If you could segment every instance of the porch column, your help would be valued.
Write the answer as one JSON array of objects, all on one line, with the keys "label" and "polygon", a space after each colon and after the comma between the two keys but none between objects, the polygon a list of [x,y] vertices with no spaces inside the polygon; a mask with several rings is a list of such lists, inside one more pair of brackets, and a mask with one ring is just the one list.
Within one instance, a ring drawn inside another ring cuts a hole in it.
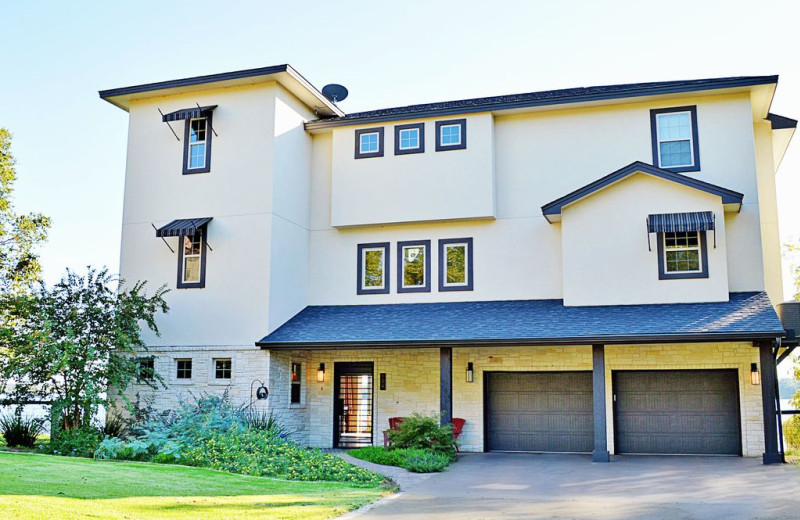
[{"label": "porch column", "polygon": [[593,370],[593,404],[594,426],[594,449],[592,455],[592,462],[610,462],[610,456],[607,444],[606,396],[604,344],[592,344]]},{"label": "porch column", "polygon": [[452,420],[452,347],[440,347],[440,401],[441,423],[443,425],[451,424]]},{"label": "porch column", "polygon": [[761,370],[762,402],[763,411],[765,451],[763,457],[763,464],[773,464],[782,462],[778,447],[777,413],[776,404],[776,364],[771,342],[756,342],[759,349]]}]

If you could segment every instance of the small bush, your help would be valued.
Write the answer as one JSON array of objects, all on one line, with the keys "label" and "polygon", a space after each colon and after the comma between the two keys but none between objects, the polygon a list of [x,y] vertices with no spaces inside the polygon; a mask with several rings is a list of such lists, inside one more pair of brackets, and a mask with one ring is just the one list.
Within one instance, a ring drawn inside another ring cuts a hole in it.
[{"label": "small bush", "polygon": [[399,449],[390,451],[382,447],[374,446],[370,446],[348,451],[348,454],[356,458],[377,464],[404,467],[406,459],[406,452],[410,450],[403,450]]},{"label": "small bush", "polygon": [[21,413],[16,413],[10,416],[0,416],[0,430],[8,447],[18,447],[33,448],[38,435],[43,429],[44,421],[40,419],[36,419],[22,416]]},{"label": "small bush", "polygon": [[783,430],[787,445],[791,448],[796,449],[800,449],[800,415],[793,415],[783,426]]},{"label": "small bush", "polygon": [[449,456],[441,453],[429,452],[424,451],[418,454],[407,457],[405,468],[410,471],[419,473],[440,472],[445,470],[449,465],[451,461]]},{"label": "small bush", "polygon": [[58,455],[82,457],[93,457],[101,442],[101,434],[99,430],[92,427],[87,426],[66,430],[62,430],[58,432],[58,436],[51,439],[49,443],[41,447],[42,451],[46,453]]},{"label": "small bush", "polygon": [[393,448],[415,448],[443,454],[452,460],[456,459],[455,443],[452,436],[452,425],[441,426],[438,415],[427,416],[416,413],[404,419],[398,430],[389,431],[388,435]]},{"label": "small bush", "polygon": [[274,435],[285,438],[289,436],[290,432],[278,419],[272,412],[255,410],[247,414],[246,424],[251,429],[269,431],[273,433]]},{"label": "small bush", "polygon": [[102,429],[102,434],[106,437],[125,437],[127,434],[127,425],[125,420],[121,417],[117,415],[108,414]]},{"label": "small bush", "polygon": [[388,450],[382,447],[372,446],[349,451],[348,454],[356,458],[377,464],[401,467],[413,472],[425,473],[442,471],[450,465],[451,459],[448,455],[418,448],[400,448]]}]

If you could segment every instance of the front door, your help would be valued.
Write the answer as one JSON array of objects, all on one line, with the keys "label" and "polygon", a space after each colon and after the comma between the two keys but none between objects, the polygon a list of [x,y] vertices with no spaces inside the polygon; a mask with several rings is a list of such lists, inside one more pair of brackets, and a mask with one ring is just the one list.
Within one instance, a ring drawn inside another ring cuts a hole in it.
[{"label": "front door", "polygon": [[372,445],[373,435],[373,362],[368,362],[334,363],[334,446],[338,448],[355,448]]}]

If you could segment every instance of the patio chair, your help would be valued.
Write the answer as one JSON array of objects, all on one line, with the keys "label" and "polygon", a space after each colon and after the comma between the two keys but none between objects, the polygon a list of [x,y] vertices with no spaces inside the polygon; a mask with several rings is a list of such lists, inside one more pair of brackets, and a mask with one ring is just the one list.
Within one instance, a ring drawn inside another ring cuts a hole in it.
[{"label": "patio chair", "polygon": [[400,427],[405,418],[403,417],[391,417],[388,419],[389,423],[389,429],[383,431],[384,443],[384,447],[387,447],[391,445],[391,442],[388,437],[388,433],[393,430],[398,431]]},{"label": "patio chair", "polygon": [[[453,441],[457,441],[458,437],[461,433],[466,421],[465,419],[461,418],[453,418],[452,421]],[[458,445],[455,443],[456,451],[458,451]]]}]

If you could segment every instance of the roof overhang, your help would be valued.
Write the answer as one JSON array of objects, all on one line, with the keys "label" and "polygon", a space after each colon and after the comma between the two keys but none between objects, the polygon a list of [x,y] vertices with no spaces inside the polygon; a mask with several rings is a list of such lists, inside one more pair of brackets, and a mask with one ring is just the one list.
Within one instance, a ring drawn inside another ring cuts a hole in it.
[{"label": "roof overhang", "polygon": [[776,171],[781,163],[790,142],[796,130],[798,121],[793,119],[775,114],[769,113],[766,118],[771,124],[772,132],[773,154],[773,163]]},{"label": "roof overhang", "polygon": [[541,207],[544,217],[551,223],[560,222],[563,209],[599,191],[607,188],[634,175],[640,173],[650,175],[714,195],[719,196],[726,212],[738,212],[741,208],[744,194],[715,185],[684,175],[659,168],[642,162],[636,161],[616,171],[578,189]]},{"label": "roof overhang", "polygon": [[130,109],[132,102],[142,99],[221,88],[226,88],[270,82],[276,82],[284,87],[320,117],[340,117],[346,115],[301,75],[288,64],[223,73],[179,79],[99,91],[99,97],[126,111]]}]

